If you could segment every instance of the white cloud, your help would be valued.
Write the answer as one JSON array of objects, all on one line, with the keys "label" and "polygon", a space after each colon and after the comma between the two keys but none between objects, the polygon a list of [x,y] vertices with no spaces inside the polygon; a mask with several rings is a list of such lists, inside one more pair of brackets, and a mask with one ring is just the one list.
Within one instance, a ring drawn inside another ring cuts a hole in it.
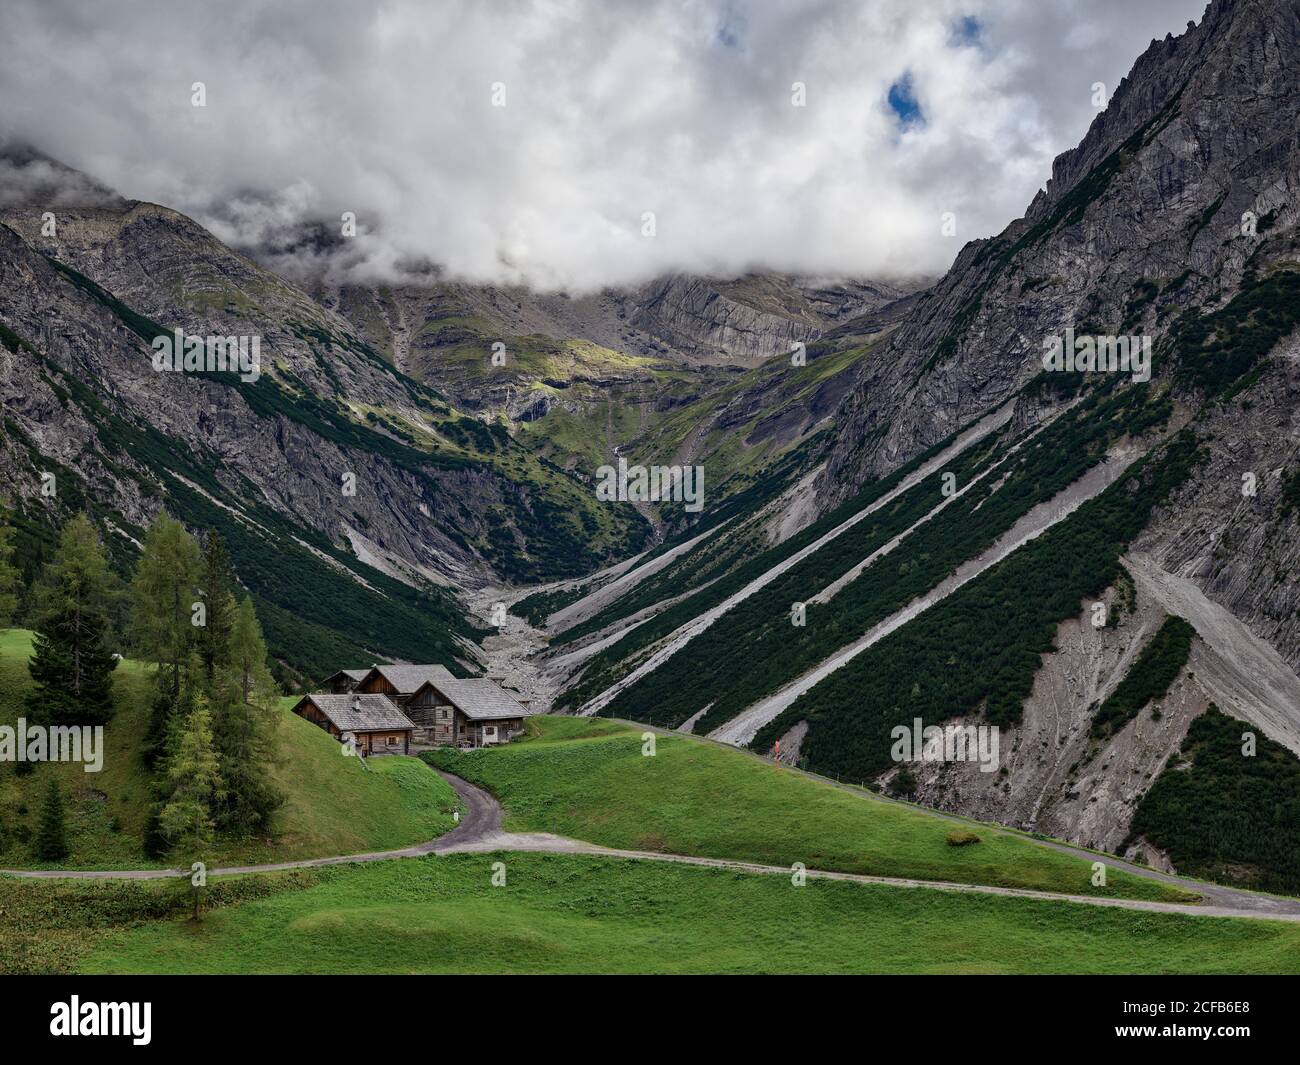
[{"label": "white cloud", "polygon": [[[465,279],[577,290],[641,280],[673,270],[730,274],[760,267],[827,276],[891,276],[942,271],[963,240],[995,232],[1020,213],[1049,174],[1052,157],[1076,143],[1093,117],[1091,85],[1114,87],[1149,41],[1199,16],[1204,0],[1112,0],[1045,4],[1038,0],[786,0],[782,3],[537,0],[510,3],[318,0],[230,0],[224,4],[7,1],[0,13],[0,37],[9,42],[0,72],[6,130],[135,198],[155,200],[191,213],[229,241],[261,241],[305,219],[337,223],[342,211],[356,211],[363,234],[347,247],[350,267],[385,277],[411,261],[428,260]],[[890,85],[908,71],[925,121],[903,130],[885,102]],[[940,236],[940,215],[956,213],[959,240]],[[982,28],[965,44],[954,27],[972,15]],[[194,81],[206,83],[207,108],[189,104]],[[807,85],[807,107],[791,106],[791,84]],[[656,213],[657,236],[640,235],[644,211]],[[505,83],[507,107],[491,106],[492,83]]]}]

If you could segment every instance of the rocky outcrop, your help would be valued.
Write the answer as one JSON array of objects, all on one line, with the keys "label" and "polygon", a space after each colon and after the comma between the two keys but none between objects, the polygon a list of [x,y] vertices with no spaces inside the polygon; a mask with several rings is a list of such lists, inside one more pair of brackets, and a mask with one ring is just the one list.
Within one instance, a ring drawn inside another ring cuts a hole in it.
[{"label": "rocky outcrop", "polygon": [[[998,771],[985,773],[976,762],[928,762],[909,765],[918,785],[914,798],[930,806],[1050,835],[1097,849],[1115,851],[1127,840],[1135,805],[1182,742],[1191,723],[1212,701],[1196,680],[1194,667],[1183,672],[1159,702],[1146,708],[1112,737],[1099,741],[1090,732],[1095,710],[1128,673],[1139,653],[1167,616],[1157,600],[1143,594],[1117,627],[1096,627],[1092,622],[1092,604],[1057,629],[1054,653],[1046,654],[1019,724],[1000,733]],[[1101,599],[1113,607],[1113,590]],[[881,779],[888,785],[896,770]]]},{"label": "rocky outcrop", "polygon": [[[629,506],[598,504],[589,486],[536,458],[509,438],[393,368],[340,316],[249,259],[233,252],[192,220],[160,206],[116,199],[39,157],[10,156],[0,216],[0,492],[34,525],[55,526],[73,510],[88,509],[118,537],[114,552],[128,564],[153,516],[164,506],[199,531],[224,524],[242,581],[276,610],[267,626],[274,646],[310,669],[305,653],[406,657],[433,652],[425,637],[444,646],[473,637],[478,626],[441,587],[573,575],[639,549],[649,529]],[[152,343],[177,327],[189,336],[243,338],[260,346],[258,373],[161,372],[154,367]],[[295,617],[323,626],[308,643],[292,633]],[[419,622],[407,630],[390,620],[406,611]]]},{"label": "rocky outcrop", "polygon": [[[185,374],[154,372],[146,345],[111,310],[56,270],[46,255],[67,263],[130,307],[167,328],[177,326],[196,335],[259,336],[263,358],[287,381],[318,396],[364,397],[368,406],[396,410],[415,408],[415,401],[383,366],[331,342],[313,344],[308,333],[346,338],[346,324],[321,311],[289,286],[232,253],[190,220],[154,205],[132,204],[119,211],[71,210],[60,212],[59,237],[41,241],[39,214],[15,208],[4,215],[8,229],[0,230],[0,267],[5,276],[3,318],[16,335],[26,338],[62,372],[82,382],[103,384],[109,410],[155,430],[192,458],[220,457],[215,479],[234,497],[250,492],[293,520],[336,540],[343,520],[364,524],[372,538],[411,560],[462,578],[485,577],[491,568],[443,530],[470,521],[452,501],[469,490],[500,501],[503,487],[486,472],[430,473],[447,490],[435,491],[373,452],[342,448],[291,417],[261,417],[240,388]],[[40,408],[6,405],[6,411],[40,452],[59,458],[135,526],[145,526],[158,501],[142,495],[155,474],[134,455],[134,479],[107,473],[100,418],[77,404]],[[40,395],[47,369],[34,353],[13,352],[9,385],[16,393]],[[33,498],[37,486],[22,478],[4,486],[17,498]],[[356,495],[342,495],[344,474],[355,476]]]},{"label": "rocky outcrop", "polygon": [[907,290],[879,283],[823,284],[776,275],[754,275],[727,282],[678,274],[652,283],[624,299],[630,322],[697,359],[752,366],[779,354],[789,354],[795,342],[811,343],[836,324],[904,297]]},{"label": "rocky outcrop", "polygon": [[1285,498],[1288,481],[1300,472],[1300,337],[1293,337],[1280,348],[1272,366],[1256,385],[1225,404],[1215,406],[1201,414],[1207,441],[1204,461],[1173,501],[1134,545],[1170,573],[1188,579],[1278,649],[1293,669],[1300,671],[1300,513]]}]

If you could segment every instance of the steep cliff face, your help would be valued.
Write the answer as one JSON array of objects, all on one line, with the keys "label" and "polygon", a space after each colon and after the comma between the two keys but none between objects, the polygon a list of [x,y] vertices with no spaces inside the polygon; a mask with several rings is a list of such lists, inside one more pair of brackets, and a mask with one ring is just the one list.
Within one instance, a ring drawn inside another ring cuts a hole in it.
[{"label": "steep cliff face", "polygon": [[878,309],[906,295],[912,288],[873,282],[822,283],[777,275],[753,275],[729,281],[678,275],[656,281],[622,299],[632,324],[666,341],[696,360],[751,366],[778,354],[788,355],[796,342],[811,343],[827,330],[860,314]]},{"label": "steep cliff face", "polygon": [[1280,345],[1268,367],[1256,383],[1228,401],[1205,410],[1200,417],[1207,437],[1206,458],[1169,508],[1134,545],[1154,558],[1168,572],[1189,580],[1278,649],[1293,669],[1300,671],[1300,517],[1295,490],[1300,469],[1300,340],[1293,335]]},{"label": "steep cliff face", "polygon": [[[968,243],[951,268],[869,367],[844,412],[840,443],[818,490],[825,503],[845,498],[868,477],[887,471],[1005,398],[1039,371],[1044,338],[1072,325],[1080,333],[1147,333],[1160,338],[1183,310],[1222,306],[1239,288],[1249,261],[1262,268],[1286,260],[1294,246],[1297,145],[1292,115],[1300,74],[1300,17],[1294,5],[1270,0],[1215,0],[1201,22],[1179,37],[1151,43],[1079,146],[1055,161],[1052,179],[1020,219],[995,238]],[[1241,232],[1246,211],[1261,221],[1255,238]],[[1154,369],[1167,377],[1171,363],[1163,358]]]},{"label": "steep cliff face", "polygon": [[[610,293],[578,299],[439,283],[395,289],[314,285],[310,293],[224,245],[191,219],[158,205],[129,201],[31,149],[0,153],[0,255],[4,374],[3,491],[36,526],[87,505],[120,532],[125,557],[161,505],[199,527],[223,522],[245,564],[240,576],[286,614],[278,633],[287,662],[312,665],[289,647],[290,616],[302,610],[297,589],[256,560],[291,543],[320,580],[363,585],[384,599],[383,579],[440,603],[431,613],[459,640],[476,630],[459,605],[433,589],[573,576],[637,551],[651,528],[632,506],[598,504],[591,486],[598,465],[621,453],[645,462],[708,461],[712,490],[739,472],[751,473],[814,431],[844,395],[861,352],[843,341],[796,368],[782,358],[746,377],[739,366],[715,366],[631,323],[646,302],[641,293]],[[746,342],[781,350],[792,331],[812,339],[828,324],[875,306],[893,290],[870,286],[814,286],[785,278],[722,282],[752,313]],[[254,380],[231,373],[164,373],[152,365],[152,342],[178,328],[189,336],[255,338],[262,358]],[[416,656],[418,643],[349,634],[367,655]],[[336,632],[346,624],[320,605],[306,613]],[[41,472],[58,471],[58,495],[41,497]],[[503,366],[492,360],[496,343],[504,343]]]},{"label": "steep cliff face", "polygon": [[[698,371],[707,382],[709,368],[752,368],[777,355],[789,356],[793,342],[811,343],[848,323],[898,303],[924,286],[921,282],[832,281],[757,273],[729,280],[676,274],[631,288],[575,296],[441,281],[432,272],[427,284],[382,285],[336,284],[319,278],[307,288],[325,306],[340,312],[371,345],[400,367],[439,387],[456,389],[456,380],[447,380],[447,355],[468,341],[487,342],[539,336],[561,341],[583,341],[603,349]],[[458,397],[472,402],[475,391],[466,388]]]},{"label": "steep cliff face", "polygon": [[[1154,340],[1154,382],[1204,419],[1209,457],[1168,513],[1153,522],[1150,547],[1173,569],[1196,580],[1280,647],[1293,665],[1300,661],[1293,581],[1297,533],[1279,503],[1295,440],[1295,343],[1282,328],[1276,349],[1227,379],[1186,365],[1200,342],[1188,322],[1214,318],[1220,337],[1236,332],[1249,348],[1249,326],[1270,311],[1231,313],[1232,301],[1294,304],[1300,153],[1293,113],[1300,86],[1300,9],[1276,0],[1216,0],[1186,33],[1150,44],[1078,147],[1057,159],[1051,180],[1022,217],[994,239],[967,244],[952,267],[870,363],[839,416],[843,429],[818,486],[819,501],[828,507],[999,403],[1040,371],[1044,340],[1072,328],[1080,335],[1144,335]],[[1242,476],[1253,472],[1260,488],[1254,497],[1242,497]]]},{"label": "steep cliff face", "polygon": [[[1170,859],[1131,833],[1154,780],[1183,771],[1182,743],[1215,705],[1233,730],[1264,733],[1288,759],[1300,752],[1300,581],[1300,229],[1300,145],[1292,115],[1300,90],[1300,8],[1280,0],[1215,0],[1201,23],[1148,48],[1079,147],[1058,159],[1048,189],[999,237],[966,246],[938,285],[822,331],[823,347],[886,326],[831,424],[837,431],[816,482],[817,521],[784,545],[746,542],[743,522],[722,528],[651,578],[685,596],[654,615],[640,596],[558,633],[557,666],[577,671],[557,703],[699,731],[765,752],[838,777],[896,785],[928,804],[1166,863]],[[1001,729],[1003,758],[992,774],[961,758],[898,767],[890,732],[918,720]],[[1149,337],[1152,364],[1094,373],[1048,371],[1042,355],[1071,332],[1080,338]],[[1267,867],[1268,821],[1206,801],[1205,817],[1182,816],[1170,838],[1247,841],[1232,860]],[[1253,780],[1251,763],[1227,756],[1198,778],[1197,793],[1214,795],[1212,772]],[[1114,600],[1117,581],[1131,588],[1118,624],[1094,625],[1093,605]],[[1176,646],[1158,639],[1168,625],[1184,634]]]},{"label": "steep cliff face", "polygon": [[[1199,462],[1131,544],[1127,565],[1137,578],[1137,609],[1117,627],[1093,628],[1084,614],[1060,623],[1017,722],[1003,732],[1002,771],[989,776],[967,762],[914,766],[919,801],[1112,850],[1121,849],[1168,867],[1169,857],[1130,834],[1135,809],[1165,767],[1176,764],[1190,723],[1213,705],[1296,752],[1300,750],[1300,490],[1300,210],[1300,144],[1292,114],[1300,91],[1300,8],[1277,0],[1215,0],[1199,25],[1149,47],[1078,148],[1057,159],[1051,181],[1021,218],[995,239],[971,243],[871,361],[839,416],[844,426],[817,488],[823,506],[831,505],[999,403],[1041,372],[1044,340],[1073,327],[1077,335],[1148,335],[1153,341],[1152,394],[1165,394],[1200,445]],[[1098,740],[1092,721],[1166,613],[1189,619],[1198,632],[1187,665],[1172,684],[1114,735]]]},{"label": "steep cliff face", "polygon": [[[285,661],[367,656],[475,658],[479,629],[439,584],[476,589],[479,608],[514,585],[577,578],[639,549],[649,528],[631,506],[596,505],[590,480],[605,461],[704,464],[708,510],[694,527],[678,506],[646,515],[671,542],[583,587],[546,587],[521,604],[521,615],[552,624],[547,699],[751,743],[850,779],[892,781],[897,773],[883,739],[900,720],[988,722],[1004,730],[1002,773],[960,762],[918,767],[915,793],[927,803],[1110,849],[1128,843],[1134,810],[1211,704],[1300,754],[1300,207],[1300,139],[1292,113],[1300,91],[1300,9],[1285,0],[1214,0],[1201,23],[1148,48],[1078,147],[1057,159],[1050,184],[1000,236],[968,245],[933,288],[818,282],[766,274],[728,280],[680,276],[580,299],[429,281],[395,288],[289,283],[165,208],[127,202],[30,154],[0,167],[0,360],[1,482],[29,522],[86,505],[114,531],[125,556],[161,504],[226,535]],[[148,342],[173,325],[201,334],[260,336],[262,379],[154,372]],[[1174,677],[1110,733],[1093,727],[1104,703],[1133,678],[1167,615],[1188,620],[1197,635]],[[1045,342],[1071,335],[1150,338],[1151,375],[1046,372]],[[1118,625],[1095,627],[1088,606],[1122,575],[1135,587]],[[40,494],[46,472],[57,473],[58,495]]]},{"label": "steep cliff face", "polygon": [[[1097,739],[1090,730],[1099,703],[1111,694],[1132,668],[1142,646],[1151,638],[1166,617],[1162,604],[1143,593],[1116,627],[1093,625],[1091,606],[1057,628],[1054,652],[1045,655],[1019,724],[1001,733],[998,772],[985,772],[974,762],[928,762],[911,767],[917,784],[913,797],[924,804],[1055,836],[1102,850],[1117,851],[1127,839],[1135,805],[1185,738],[1190,722],[1213,702],[1198,680],[1195,665],[1183,673],[1161,699],[1108,738]],[[1113,607],[1116,593],[1112,590],[1098,601]],[[1195,655],[1213,654],[1201,642]],[[881,778],[888,787],[896,770]]]}]

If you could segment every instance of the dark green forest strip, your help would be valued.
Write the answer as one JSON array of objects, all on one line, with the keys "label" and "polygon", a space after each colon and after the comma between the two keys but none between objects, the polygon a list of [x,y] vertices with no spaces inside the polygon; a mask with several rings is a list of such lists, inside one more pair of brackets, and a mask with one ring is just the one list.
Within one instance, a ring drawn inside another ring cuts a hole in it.
[{"label": "dark green forest strip", "polygon": [[[561,706],[577,706],[604,690],[615,678],[610,671],[616,664],[628,668],[632,654],[695,619],[891,491],[928,458],[928,454],[915,460],[790,540],[752,559],[691,597],[668,608],[592,658],[580,683],[566,691]],[[807,574],[812,571],[826,583],[844,574],[861,560],[928,513],[941,498],[942,473],[936,472],[878,511],[847,530],[772,583],[734,607],[695,641],[725,622],[732,625],[737,612],[749,622],[757,599],[761,610],[774,609],[768,605],[776,601],[787,624],[790,609],[789,586],[806,587]],[[949,469],[962,484],[988,462],[1000,434],[994,434],[955,457]],[[693,713],[666,708],[666,714],[639,719],[675,725]],[[641,681],[645,683],[664,671],[662,666]],[[677,654],[690,651],[690,643]]]},{"label": "dark green forest strip", "polygon": [[533,593],[511,605],[509,609],[510,613],[523,618],[536,627],[544,627],[550,615],[584,597],[596,588],[588,584],[573,587]]},{"label": "dark green forest strip", "polygon": [[1158,455],[1139,461],[1107,490],[1059,524],[835,672],[805,694],[757,734],[752,746],[763,750],[798,721],[807,720],[809,728],[802,747],[802,762],[808,767],[843,779],[868,780],[890,766],[890,729],[919,716],[928,725],[982,710],[988,723],[1005,726],[1017,722],[1044,653],[1054,650],[1055,631],[1062,621],[1077,614],[1084,598],[1098,595],[1115,581],[1121,569],[1119,559],[1129,543],[1147,524],[1151,511],[1183,483],[1202,456],[1192,432],[1184,430]]},{"label": "dark green forest strip", "polygon": [[[1300,762],[1289,749],[1269,739],[1252,726],[1211,708],[1192,723],[1182,746],[1181,760],[1173,757],[1139,803],[1131,827],[1131,840],[1141,836],[1167,852],[1181,873],[1263,890],[1300,893]],[[1255,756],[1243,754],[1243,734],[1255,734]]]},{"label": "dark green forest strip", "polygon": [[[924,463],[950,446],[959,434],[955,433],[881,480],[870,483],[852,498],[787,540],[765,550],[746,537],[735,537],[725,533],[700,545],[591,618],[557,635],[551,642],[556,646],[573,642],[666,599],[677,597],[695,588],[699,591],[638,628],[635,633],[619,642],[619,653],[594,659],[586,674],[591,677],[605,665],[613,665],[707,611],[887,494]],[[583,699],[562,705],[578,705]]]},{"label": "dark green forest strip", "polygon": [[1194,309],[1183,316],[1175,328],[1171,343],[1179,355],[1178,375],[1182,380],[1202,388],[1211,396],[1230,394],[1250,381],[1259,364],[1282,338],[1290,334],[1300,322],[1300,270],[1280,269],[1263,280],[1252,274],[1246,276],[1237,295],[1221,310],[1205,315]]},{"label": "dark green forest strip", "polygon": [[1120,729],[1151,701],[1162,698],[1187,662],[1195,630],[1183,619],[1171,616],[1167,618],[1160,629],[1138,656],[1123,680],[1102,704],[1092,722],[1091,734],[1099,738],[1109,736]]},{"label": "dark green forest strip", "polygon": [[[346,662],[368,664],[380,653],[417,660],[440,661],[456,671],[457,636],[473,640],[482,636],[450,595],[430,584],[419,591],[361,562],[309,527],[293,525],[278,512],[257,502],[259,492],[240,477],[241,509],[252,521],[244,521],[207,498],[229,499],[232,489],[220,480],[221,459],[194,451],[147,424],[137,425],[115,413],[89,385],[45,359],[68,403],[75,403],[97,430],[103,463],[123,478],[140,479],[127,461],[144,466],[165,485],[167,505],[174,515],[194,528],[215,529],[224,537],[241,583],[255,596],[273,657],[310,676],[325,675]],[[106,307],[146,343],[167,330],[134,311],[85,276],[51,258],[52,264],[68,281]],[[241,393],[264,418],[287,412],[278,406],[293,407],[279,385],[264,375],[257,383],[263,390],[241,387]],[[297,543],[300,539],[372,586],[368,588]],[[311,428],[307,407],[325,409],[321,400],[296,410],[296,420]],[[238,380],[235,374],[202,374],[230,385]],[[257,396],[275,397],[270,408],[259,409]],[[158,485],[141,481],[146,496],[159,493]]]},{"label": "dark green forest strip", "polygon": [[[702,708],[712,704],[695,729],[709,732],[856,640],[875,625],[937,585],[963,563],[987,549],[1033,507],[1054,497],[1103,459],[1110,444],[1126,433],[1136,435],[1167,418],[1168,406],[1162,402],[1148,405],[1146,389],[1100,390],[1044,429],[1001,467],[908,536],[896,550],[875,563],[826,603],[808,606],[805,627],[790,624],[791,603],[806,601],[875,549],[905,530],[941,500],[937,476],[921,486],[911,514],[900,510],[902,500],[878,516],[875,542],[833,542],[734,608],[640,681],[621,692],[601,713],[674,727]],[[969,472],[957,484],[968,483]]]}]

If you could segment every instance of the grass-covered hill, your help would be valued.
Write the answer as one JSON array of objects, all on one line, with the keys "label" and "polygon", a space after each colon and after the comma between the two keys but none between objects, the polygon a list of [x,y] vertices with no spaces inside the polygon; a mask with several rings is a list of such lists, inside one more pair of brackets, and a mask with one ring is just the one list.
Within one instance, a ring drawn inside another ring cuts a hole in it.
[{"label": "grass-covered hill", "polygon": [[[202,921],[191,921],[184,886],[172,882],[0,880],[0,967],[7,972],[160,973],[1279,973],[1296,971],[1300,925],[1144,912],[1055,901],[814,879],[797,886],[789,876],[600,856],[497,852],[342,865],[212,880]],[[908,806],[876,801],[736,751],[684,737],[658,736],[654,757],[643,756],[641,731],[607,719],[537,718],[533,735],[508,747],[445,757],[455,769],[495,789],[507,805],[506,828],[557,830],[606,844],[903,875],[1086,892],[1089,863],[975,824],[980,844],[949,846],[952,823]],[[1111,873],[1109,894],[1183,897],[1171,889]],[[339,795],[350,819],[359,822],[378,794],[352,791]],[[308,768],[296,742],[285,747],[292,766]],[[395,757],[384,765],[409,765],[441,784],[426,767]]]},{"label": "grass-covered hill", "polygon": [[[530,737],[504,747],[467,752],[437,751],[423,757],[491,791],[503,802],[507,830],[552,832],[611,847],[744,860],[786,866],[802,861],[805,868],[1119,897],[1188,901],[1188,894],[1174,887],[1110,870],[1104,889],[1091,885],[1091,863],[1036,844],[1013,833],[953,822],[915,807],[870,798],[721,745],[683,736],[657,736],[654,756],[643,756],[642,732],[620,722],[587,718],[537,717],[530,721]],[[981,839],[977,845],[952,846],[947,838],[955,830],[973,827]]]},{"label": "grass-covered hill", "polygon": [[[218,839],[208,865],[261,863],[402,847],[438,836],[451,828],[456,797],[448,785],[414,758],[391,756],[370,760],[368,772],[357,758],[341,756],[341,746],[323,731],[288,712],[292,699],[283,699],[278,727],[279,759],[274,770],[274,784],[288,796],[274,816],[272,838]],[[140,759],[148,717],[148,667],[126,659],[114,673],[116,713],[104,732],[105,750],[102,772],[86,773],[80,764],[38,764],[30,774],[20,774],[13,763],[0,763],[0,868],[128,869],[167,865],[144,857],[143,838],[151,796],[150,775]],[[24,630],[0,631],[0,724],[11,725],[26,714],[23,700],[30,686],[26,665],[31,652],[31,634]],[[31,848],[49,778],[56,777],[64,794],[70,855],[59,867],[33,861]]]},{"label": "grass-covered hill", "polygon": [[[218,882],[207,917],[197,925],[176,912],[175,887],[163,884],[0,881],[0,907],[18,919],[0,927],[0,969],[130,973],[1295,973],[1300,952],[1300,925],[1138,912],[1086,905],[811,879],[797,888],[788,877],[598,857],[524,854],[465,854],[320,869]],[[490,865],[505,862],[506,883],[493,887]]]}]

